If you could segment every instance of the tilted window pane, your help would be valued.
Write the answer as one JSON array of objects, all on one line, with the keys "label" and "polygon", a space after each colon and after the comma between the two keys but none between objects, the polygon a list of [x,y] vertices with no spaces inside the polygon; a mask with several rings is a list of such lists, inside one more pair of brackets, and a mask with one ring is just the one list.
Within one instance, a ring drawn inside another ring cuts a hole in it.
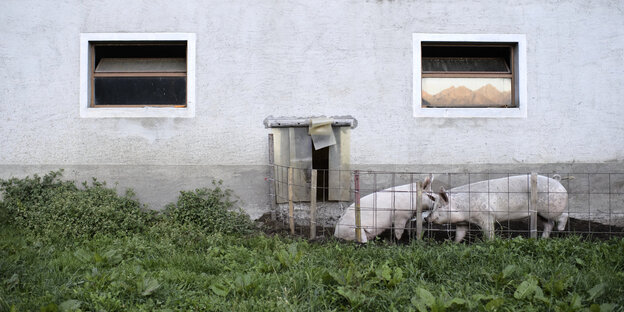
[{"label": "tilted window pane", "polygon": [[490,58],[468,57],[422,57],[422,68],[423,72],[485,72],[508,73],[511,71],[503,58]]},{"label": "tilted window pane", "polygon": [[186,72],[186,59],[182,58],[102,58],[95,70],[96,73],[109,73],[113,72],[120,73],[130,73],[134,72],[141,73],[153,73],[164,72],[168,73],[175,72],[182,73]]},{"label": "tilted window pane", "polygon": [[95,105],[186,105],[186,77],[95,77]]},{"label": "tilted window pane", "polygon": [[486,107],[499,106],[512,107],[512,82],[511,78],[422,78],[422,107]]}]

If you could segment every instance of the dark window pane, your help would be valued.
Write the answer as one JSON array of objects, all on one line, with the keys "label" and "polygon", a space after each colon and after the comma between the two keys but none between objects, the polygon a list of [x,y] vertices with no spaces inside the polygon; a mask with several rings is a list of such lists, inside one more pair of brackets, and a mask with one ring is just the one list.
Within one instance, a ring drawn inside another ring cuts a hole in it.
[{"label": "dark window pane", "polygon": [[186,77],[97,77],[95,80],[95,105],[186,105]]},{"label": "dark window pane", "polygon": [[125,43],[94,43],[95,55],[95,64],[98,65],[102,58],[186,58],[187,49],[186,42],[146,42],[142,43],[138,42],[132,43]]},{"label": "dark window pane", "polygon": [[422,57],[484,57],[489,58],[491,57],[496,58],[501,57],[509,60],[511,52],[511,46],[496,46],[462,45],[429,45],[432,44],[423,42],[422,50]]},{"label": "dark window pane", "polygon": [[452,57],[422,57],[422,70],[425,72],[497,72],[506,73],[510,72],[508,66],[503,58],[496,58]]}]

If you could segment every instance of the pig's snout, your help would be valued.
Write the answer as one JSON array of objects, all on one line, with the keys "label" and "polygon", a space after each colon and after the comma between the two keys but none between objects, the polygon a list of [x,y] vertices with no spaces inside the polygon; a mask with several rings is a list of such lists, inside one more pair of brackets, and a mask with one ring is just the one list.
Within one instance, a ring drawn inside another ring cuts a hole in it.
[{"label": "pig's snout", "polygon": [[426,211],[424,212],[423,212],[422,216],[424,221],[428,223],[430,223],[432,218],[433,213],[430,211]]}]

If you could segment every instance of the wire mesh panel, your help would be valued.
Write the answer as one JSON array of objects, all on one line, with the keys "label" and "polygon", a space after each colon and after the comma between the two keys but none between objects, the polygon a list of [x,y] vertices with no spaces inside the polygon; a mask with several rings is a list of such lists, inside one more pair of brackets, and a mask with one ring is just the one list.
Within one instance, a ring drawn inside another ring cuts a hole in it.
[{"label": "wire mesh panel", "polygon": [[[335,201],[319,196],[316,220],[318,237],[334,235],[340,238],[356,240],[356,214],[354,200],[356,193],[360,196],[359,215],[364,242],[377,237],[391,241],[417,239],[417,229],[422,225],[422,238],[438,240],[463,238],[469,242],[492,237],[539,236],[557,236],[575,234],[600,238],[624,236],[624,173],[576,173],[534,174],[534,185],[530,173],[436,173],[372,171],[345,171],[338,174],[351,176],[350,185],[340,184],[341,192],[349,192],[351,200]],[[308,235],[310,220],[310,201],[294,203],[293,216],[289,216],[287,209],[280,209],[279,214],[285,224],[293,217],[300,235]],[[276,184],[284,184],[284,174],[288,167],[274,166]],[[310,181],[296,182],[300,188],[311,188]],[[317,185],[317,193],[324,192],[330,185]],[[416,218],[418,205],[422,211],[422,219]],[[357,190],[352,179],[356,174],[358,179]],[[309,172],[302,172],[299,176],[310,176]],[[433,184],[425,182],[433,176]],[[271,196],[277,197],[282,195],[277,192]],[[304,171],[312,169],[293,168]]]},{"label": "wire mesh panel", "polygon": [[[537,185],[537,201],[536,205],[537,219],[537,236],[544,236],[544,232],[552,231],[551,236],[577,234],[597,238],[624,237],[624,174],[615,173],[564,173],[541,175]],[[474,216],[483,210],[483,203],[487,202],[486,209],[497,215],[494,219],[494,232],[496,236],[509,237],[519,236],[530,237],[532,230],[530,220],[531,211],[530,202],[530,174],[465,174],[442,174],[438,176],[451,186],[446,192],[450,194],[451,207],[455,208],[454,212],[462,212],[474,221]],[[455,239],[459,229],[467,231],[467,241],[484,238],[484,228],[475,222],[465,222],[456,218],[442,224],[428,223],[426,236],[438,239]],[[522,189],[515,182],[528,185],[526,192]]]}]

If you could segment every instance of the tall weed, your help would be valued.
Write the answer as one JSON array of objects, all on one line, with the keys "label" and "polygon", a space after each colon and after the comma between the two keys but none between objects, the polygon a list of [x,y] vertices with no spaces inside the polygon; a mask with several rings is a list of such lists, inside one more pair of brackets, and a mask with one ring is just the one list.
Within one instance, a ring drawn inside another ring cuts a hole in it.
[{"label": "tall weed", "polygon": [[63,170],[61,170],[51,172],[41,177],[35,174],[32,178],[28,176],[24,178],[11,178],[7,180],[0,179],[0,198],[2,198],[2,202],[0,202],[0,215],[7,223],[15,218],[25,218],[19,215],[21,207],[48,202],[53,195],[58,192],[68,190],[75,191],[77,189],[73,181],[63,181],[59,179],[62,177]]},{"label": "tall weed", "polygon": [[236,207],[231,190],[222,188],[222,181],[213,181],[213,188],[200,188],[193,191],[181,191],[176,203],[169,204],[165,211],[167,218],[177,224],[196,226],[203,230],[205,233],[248,234],[253,231],[254,226],[248,215],[243,212],[240,208]]},{"label": "tall weed", "polygon": [[98,233],[103,234],[125,234],[141,232],[147,228],[154,218],[152,213],[145,212],[140,203],[135,199],[132,190],[127,190],[123,196],[119,196],[115,189],[106,187],[105,183],[98,181],[94,178],[90,185],[84,181],[82,190],[78,188],[73,181],[61,181],[62,170],[51,172],[42,177],[36,175],[32,178],[28,177],[21,179],[14,178],[0,181],[0,189],[3,193],[3,206],[10,222],[43,237],[59,237],[70,238],[91,237]]}]

